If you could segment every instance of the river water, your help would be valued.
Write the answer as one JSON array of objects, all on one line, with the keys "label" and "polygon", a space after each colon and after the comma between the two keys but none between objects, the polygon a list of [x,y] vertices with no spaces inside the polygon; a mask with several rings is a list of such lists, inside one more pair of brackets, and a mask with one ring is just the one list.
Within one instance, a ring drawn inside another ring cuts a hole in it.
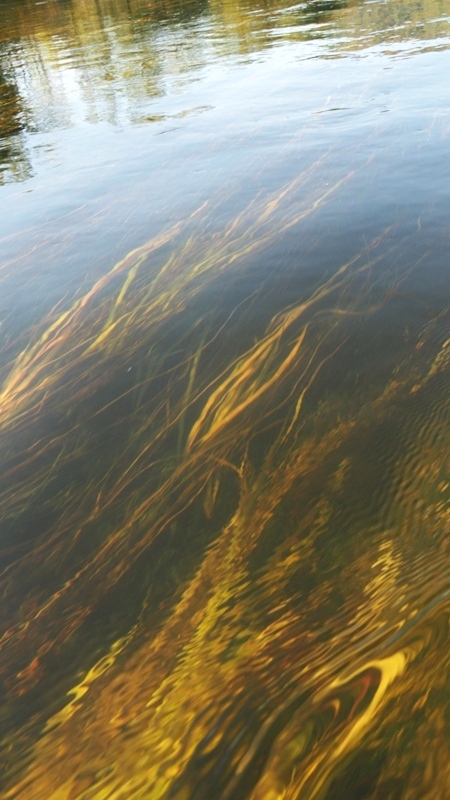
[{"label": "river water", "polygon": [[5,0],[0,4],[0,444],[1,704],[0,708],[1,796],[7,800],[438,800],[450,797],[450,476],[450,161],[450,18],[445,0],[310,0],[297,4],[266,0]]}]

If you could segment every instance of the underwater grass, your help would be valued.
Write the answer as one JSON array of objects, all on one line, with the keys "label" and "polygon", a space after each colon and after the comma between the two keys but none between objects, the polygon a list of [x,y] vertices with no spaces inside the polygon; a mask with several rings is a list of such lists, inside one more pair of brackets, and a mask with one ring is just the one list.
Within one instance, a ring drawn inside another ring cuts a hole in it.
[{"label": "underwater grass", "polygon": [[[320,574],[318,543],[329,537],[331,559],[345,491],[350,492],[359,468],[347,455],[371,430],[398,419],[412,396],[416,403],[448,369],[447,347],[435,348],[431,332],[381,380],[352,400],[348,387],[326,397],[327,379],[374,315],[382,310],[423,256],[415,256],[413,238],[396,239],[390,227],[285,307],[269,310],[254,342],[246,332],[246,312],[264,298],[265,286],[224,314],[221,309],[223,278],[236,281],[244,264],[323,206],[354,174],[346,175],[330,187],[314,184],[315,167],[272,194],[261,194],[221,231],[207,229],[213,209],[209,204],[129,254],[68,308],[55,308],[11,366],[0,395],[2,454],[6,468],[0,505],[7,532],[2,578],[4,609],[1,671],[6,693],[4,754],[32,748],[32,759],[17,778],[8,766],[6,797],[57,798],[320,797],[336,763],[348,757],[363,734],[371,729],[392,688],[422,647],[409,642],[408,613],[400,614],[393,519],[374,532],[350,513],[344,518],[356,544],[349,546],[360,569],[352,579],[339,551],[333,555],[346,574],[337,581],[340,612],[321,619],[328,636],[321,640],[314,627],[314,615],[329,602],[331,584],[313,578],[309,595],[299,605],[290,584],[306,563],[311,574]],[[84,655],[84,675],[50,713],[34,698],[48,691],[56,665],[62,664],[113,587],[126,585],[126,577],[177,531],[181,541],[196,525],[204,529],[190,575],[181,571],[170,597],[151,613],[151,588],[125,634]],[[412,480],[430,459],[426,450],[412,465],[401,456],[390,472]],[[370,539],[376,535],[380,582],[371,585]],[[13,717],[31,696],[31,712],[17,725]],[[385,282],[385,264],[406,264]],[[394,632],[404,626],[407,634],[402,646],[394,646]],[[446,511],[431,498],[430,505],[447,526]],[[210,307],[198,315],[201,298],[209,298]],[[37,740],[32,732],[36,725],[44,730]]]}]

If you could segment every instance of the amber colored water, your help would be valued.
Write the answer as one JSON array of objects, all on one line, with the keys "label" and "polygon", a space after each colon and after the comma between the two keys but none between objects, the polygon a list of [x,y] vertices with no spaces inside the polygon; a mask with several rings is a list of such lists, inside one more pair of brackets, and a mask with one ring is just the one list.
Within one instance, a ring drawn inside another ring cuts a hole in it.
[{"label": "amber colored water", "polygon": [[6,800],[444,800],[450,796],[450,270],[449,265],[450,15],[444,0],[303,2],[216,0],[4,0],[0,5],[0,679],[0,796]]}]

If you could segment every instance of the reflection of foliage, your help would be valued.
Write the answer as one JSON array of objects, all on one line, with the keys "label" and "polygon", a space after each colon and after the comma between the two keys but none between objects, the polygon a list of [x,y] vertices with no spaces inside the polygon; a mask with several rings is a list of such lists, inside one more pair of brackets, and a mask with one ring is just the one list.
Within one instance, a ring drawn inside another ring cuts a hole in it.
[{"label": "reflection of foliage", "polygon": [[[378,3],[355,3],[351,15],[346,16],[347,26],[346,34],[349,38],[343,47],[351,49],[371,47],[375,44],[406,44],[409,49],[424,49],[424,43],[429,42],[429,46],[441,48],[443,39],[449,35],[450,21],[448,14],[448,7],[445,0],[390,0],[390,2]],[[435,45],[433,40],[437,40]]]},{"label": "reflection of foliage", "polygon": [[7,136],[2,143],[0,139],[0,183],[7,180],[22,181],[26,180],[32,176],[32,169],[27,150],[21,136]]},{"label": "reflection of foliage", "polygon": [[[24,128],[24,108],[34,131],[73,124],[80,110],[91,123],[106,119],[116,125],[124,121],[162,120],[165,115],[149,113],[148,103],[166,92],[169,80],[203,67],[216,57],[254,53],[279,44],[280,40],[303,41],[314,39],[328,40],[331,53],[339,54],[344,49],[370,46],[380,41],[407,41],[412,35],[417,43],[448,35],[448,20],[442,0],[421,0],[415,4],[397,0],[384,3],[365,3],[352,0],[334,0],[293,5],[285,0],[269,0],[262,5],[256,0],[242,3],[237,0],[191,0],[160,0],[150,3],[143,0],[73,0],[65,3],[54,0],[39,5],[32,0],[11,0],[0,4],[0,35],[2,42],[15,41],[16,61],[8,59],[8,77],[2,82],[4,96],[0,98],[3,132],[10,133]],[[17,160],[18,139],[10,152],[4,149],[4,155],[19,180],[28,172],[18,172],[18,163],[25,164],[25,157]],[[75,88],[82,103],[71,106],[71,93]],[[67,65],[70,69],[70,90],[64,84]],[[7,60],[1,55],[2,71]]]},{"label": "reflection of foliage", "polygon": [[25,147],[21,134],[26,128],[25,112],[19,90],[14,80],[14,71],[5,67],[10,61],[0,44],[0,182],[2,182],[2,173],[8,170],[15,180],[24,180],[29,177],[31,171]]},{"label": "reflection of foliage", "polygon": [[[314,24],[326,22],[333,18],[334,12],[347,8],[348,4],[348,0],[312,0],[312,2],[307,2],[302,9],[302,16],[304,15],[305,24]],[[299,22],[301,21],[301,17],[299,14]]]},{"label": "reflection of foliage", "polygon": [[[225,799],[322,797],[363,741],[402,724],[400,699],[413,693],[419,705],[430,684],[430,666],[436,649],[444,666],[448,659],[440,618],[445,611],[446,574],[442,569],[448,525],[444,460],[448,442],[442,410],[448,408],[446,347],[435,333],[449,322],[444,310],[420,341],[385,355],[376,380],[356,389],[352,376],[371,320],[382,312],[405,274],[414,267],[414,241],[393,239],[389,229],[306,291],[298,287],[287,305],[262,286],[256,294],[233,302],[233,287],[240,280],[249,256],[296,229],[353,176],[322,187],[313,168],[269,196],[259,195],[220,231],[210,229],[208,204],[128,255],[70,306],[55,309],[9,368],[0,397],[2,462],[5,472],[0,504],[4,522],[1,673],[6,696],[2,720],[9,730],[6,798],[128,797]],[[427,541],[426,571],[433,579],[422,585],[421,538]],[[382,290],[384,273],[396,263],[406,264],[386,284]],[[33,744],[19,775],[13,758],[22,759]],[[384,782],[397,773],[383,762]],[[259,307],[258,326],[249,325],[255,305]]]},{"label": "reflection of foliage", "polygon": [[150,4],[133,1],[129,6],[135,22],[140,21],[150,21],[154,24],[166,23],[171,24],[188,23],[193,21],[208,11],[208,4],[207,0],[157,0]]},{"label": "reflection of foliage", "polygon": [[0,137],[20,132],[22,128],[21,118],[20,97],[17,88],[7,81],[0,71]]}]

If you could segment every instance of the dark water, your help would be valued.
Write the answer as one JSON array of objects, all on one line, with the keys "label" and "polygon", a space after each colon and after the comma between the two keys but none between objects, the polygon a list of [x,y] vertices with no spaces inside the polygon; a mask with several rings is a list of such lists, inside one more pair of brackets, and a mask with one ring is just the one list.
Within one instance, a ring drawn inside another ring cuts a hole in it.
[{"label": "dark water", "polygon": [[450,17],[444,1],[216,2],[117,0],[4,0],[0,5],[0,309],[1,617],[0,794],[18,800],[304,800],[444,800],[450,796],[450,556],[450,272],[449,263]]}]

